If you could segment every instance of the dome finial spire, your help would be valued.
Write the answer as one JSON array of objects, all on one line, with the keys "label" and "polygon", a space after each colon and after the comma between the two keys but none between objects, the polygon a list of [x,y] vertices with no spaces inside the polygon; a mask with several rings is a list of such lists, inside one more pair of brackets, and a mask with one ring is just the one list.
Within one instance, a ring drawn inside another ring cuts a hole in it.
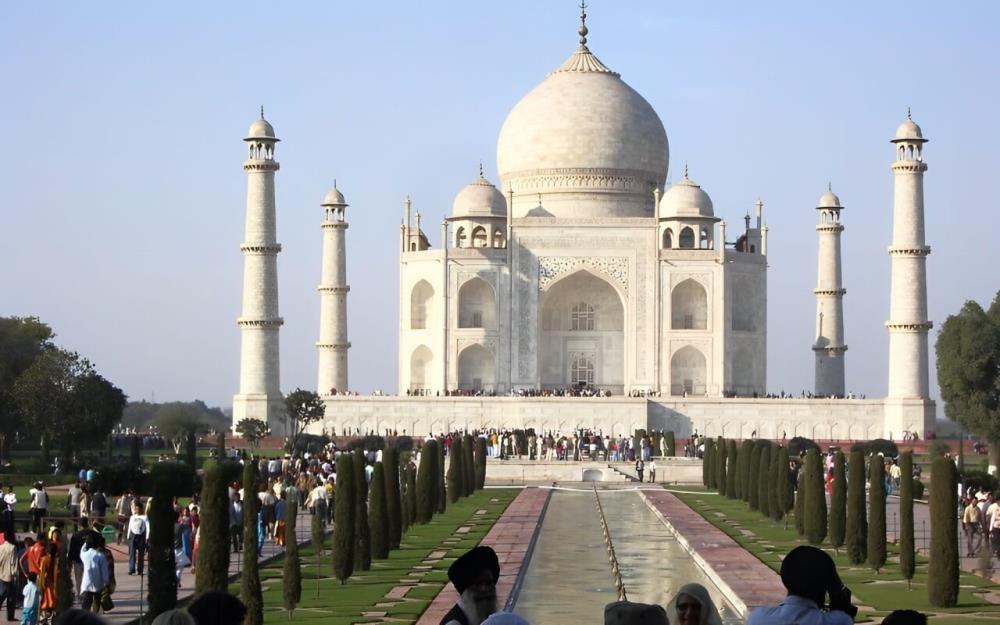
[{"label": "dome finial spire", "polygon": [[262,104],[260,107],[260,117],[263,121],[264,117],[264,108]]},{"label": "dome finial spire", "polygon": [[480,158],[479,165],[479,175],[480,179],[485,179],[484,172],[483,162]]},{"label": "dome finial spire", "polygon": [[828,181],[828,191],[831,192],[832,192],[832,182]]},{"label": "dome finial spire", "polygon": [[685,161],[683,178],[685,179],[689,179],[688,163],[689,162]]},{"label": "dome finial spire", "polygon": [[911,121],[912,121],[911,109],[908,105],[907,110],[907,119]]},{"label": "dome finial spire", "polygon": [[586,47],[588,30],[585,22],[587,16],[586,11],[587,5],[585,0],[581,0],[579,7],[581,11],[580,16],[580,25],[578,32],[580,36],[579,40],[581,47]]}]

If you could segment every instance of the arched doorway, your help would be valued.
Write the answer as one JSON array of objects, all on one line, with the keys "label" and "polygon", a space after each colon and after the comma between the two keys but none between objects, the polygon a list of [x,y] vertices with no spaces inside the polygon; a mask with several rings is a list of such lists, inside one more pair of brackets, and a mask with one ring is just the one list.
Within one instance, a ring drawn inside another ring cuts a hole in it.
[{"label": "arched doorway", "polygon": [[673,290],[671,298],[671,315],[672,319],[671,328],[675,330],[707,330],[708,311],[707,294],[703,286],[695,280],[689,278],[679,283]]},{"label": "arched doorway", "polygon": [[432,300],[434,294],[434,290],[428,282],[424,280],[420,280],[413,288],[411,292],[410,321],[410,329],[425,329],[431,326]]},{"label": "arched doorway", "polygon": [[705,357],[699,349],[689,345],[678,350],[671,358],[671,394],[677,396],[704,396],[706,392],[707,376]]},{"label": "arched doorway", "polygon": [[424,345],[420,345],[415,349],[411,355],[410,364],[410,382],[409,389],[413,392],[421,393],[429,388],[429,380],[433,355],[429,348]]},{"label": "arched doorway", "polygon": [[482,279],[477,277],[466,282],[459,288],[459,313],[458,328],[473,328],[496,329],[495,298],[492,286]]},{"label": "arched doorway", "polygon": [[586,270],[580,270],[553,283],[542,296],[539,346],[540,384],[544,389],[559,389],[575,386],[590,386],[620,394],[624,389],[625,352],[624,337],[624,308],[621,297],[608,281]]},{"label": "arched doorway", "polygon": [[464,349],[458,356],[458,372],[459,386],[460,390],[475,391],[483,390],[488,391],[495,389],[495,360],[493,354],[480,344],[474,344]]}]

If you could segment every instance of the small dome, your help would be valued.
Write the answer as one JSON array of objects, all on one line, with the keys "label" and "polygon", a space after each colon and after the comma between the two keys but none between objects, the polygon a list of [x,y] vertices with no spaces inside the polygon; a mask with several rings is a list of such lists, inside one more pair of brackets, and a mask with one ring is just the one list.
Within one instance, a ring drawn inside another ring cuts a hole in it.
[{"label": "small dome", "polygon": [[673,185],[663,196],[661,201],[660,216],[665,217],[714,217],[714,206],[708,194],[697,184],[685,175],[683,179]]},{"label": "small dome", "polygon": [[343,194],[339,191],[335,185],[325,196],[321,206],[347,206],[347,203]]},{"label": "small dome", "polygon": [[453,203],[452,218],[465,217],[496,217],[505,218],[507,213],[506,201],[502,193],[484,177],[480,177],[464,187],[457,195]]},{"label": "small dome", "polygon": [[273,127],[269,122],[262,117],[254,121],[249,128],[246,139],[248,140],[255,139],[271,139],[277,141]]},{"label": "small dome", "polygon": [[839,198],[832,190],[828,190],[827,192],[823,193],[816,207],[820,209],[829,208],[843,208]]},{"label": "small dome", "polygon": [[914,142],[925,142],[920,127],[908,117],[904,122],[899,125],[896,131],[893,142],[907,141]]}]

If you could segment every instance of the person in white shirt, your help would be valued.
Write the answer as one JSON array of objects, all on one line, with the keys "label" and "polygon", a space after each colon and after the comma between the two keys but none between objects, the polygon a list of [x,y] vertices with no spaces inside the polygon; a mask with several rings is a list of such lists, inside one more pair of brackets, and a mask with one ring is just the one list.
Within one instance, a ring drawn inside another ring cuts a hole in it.
[{"label": "person in white shirt", "polygon": [[[793,549],[782,561],[780,571],[782,582],[789,594],[781,604],[771,607],[767,606],[754,609],[747,621],[747,625],[851,625],[858,609],[851,604],[851,593],[841,581],[832,558],[821,549],[810,546],[800,546]],[[827,611],[822,610],[828,593],[830,600]]]},{"label": "person in white shirt", "polygon": [[4,495],[3,500],[4,503],[3,508],[4,513],[5,527],[14,527],[14,517],[17,500],[17,498],[12,485],[7,485],[7,491]]},{"label": "person in white shirt", "polygon": [[38,534],[42,532],[42,520],[47,516],[48,498],[49,498],[43,482],[37,481],[35,485],[29,492],[31,503],[30,507],[32,511],[35,530]]},{"label": "person in white shirt", "polygon": [[146,549],[149,532],[147,517],[142,514],[138,502],[134,502],[132,508],[132,512],[128,521],[127,540],[129,551],[129,575],[143,574]]}]

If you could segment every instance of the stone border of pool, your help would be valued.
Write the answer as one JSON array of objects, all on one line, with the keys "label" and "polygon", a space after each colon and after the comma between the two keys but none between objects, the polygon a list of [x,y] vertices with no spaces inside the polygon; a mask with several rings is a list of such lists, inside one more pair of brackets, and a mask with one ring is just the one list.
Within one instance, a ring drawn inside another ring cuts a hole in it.
[{"label": "stone border of pool", "polygon": [[786,594],[779,575],[773,570],[743,548],[730,537],[710,523],[673,494],[663,489],[641,489],[640,493],[647,505],[676,537],[678,541],[712,581],[727,597],[743,618],[747,618],[752,608],[765,605],[776,605],[785,599]]},{"label": "stone border of pool", "polygon": [[[516,600],[526,566],[538,535],[539,530],[552,490],[526,486],[510,504],[480,543],[492,547],[497,553],[501,569],[500,579],[497,585],[498,605],[507,606],[512,597]],[[415,625],[437,625],[458,599],[458,594],[449,582],[437,595],[418,619]]]}]

